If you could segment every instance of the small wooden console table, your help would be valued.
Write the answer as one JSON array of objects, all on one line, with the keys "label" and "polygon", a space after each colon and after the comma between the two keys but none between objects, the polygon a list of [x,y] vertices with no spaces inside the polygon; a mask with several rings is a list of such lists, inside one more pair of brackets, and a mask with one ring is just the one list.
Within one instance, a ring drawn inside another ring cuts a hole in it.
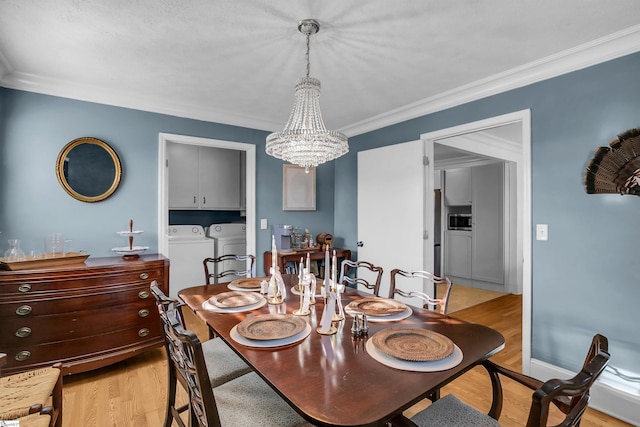
[{"label": "small wooden console table", "polygon": [[[308,254],[311,261],[323,260],[325,257],[325,253],[319,248],[314,249],[307,249],[288,252],[278,252],[278,266],[281,272],[285,274],[284,267],[289,262],[299,263],[301,257],[306,260]],[[266,251],[264,254],[264,258],[263,263],[265,276],[270,276],[270,268],[272,261],[272,255],[271,251]],[[347,249],[334,248],[339,264],[343,259],[351,260],[351,251]],[[322,269],[319,269],[321,273],[322,275]],[[334,254],[331,251],[331,256]]]}]

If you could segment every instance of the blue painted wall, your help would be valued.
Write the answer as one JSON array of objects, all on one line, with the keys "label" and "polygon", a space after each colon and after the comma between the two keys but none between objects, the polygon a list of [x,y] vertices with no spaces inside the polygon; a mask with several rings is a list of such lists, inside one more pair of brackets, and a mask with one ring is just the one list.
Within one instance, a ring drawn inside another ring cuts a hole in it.
[{"label": "blue painted wall", "polygon": [[[533,357],[569,369],[577,369],[591,336],[597,331],[609,336],[615,366],[638,373],[637,361],[640,357],[640,334],[636,331],[640,320],[640,271],[636,266],[637,217],[640,197],[586,194],[583,185],[584,170],[596,149],[629,128],[640,126],[640,54],[634,54],[580,71],[351,138],[349,154],[317,170],[317,212],[282,212],[282,162],[265,155],[263,147],[265,132],[0,88],[0,238],[20,237],[25,249],[41,247],[44,235],[57,230],[72,238],[75,250],[84,249],[94,256],[108,256],[112,247],[125,244],[115,232],[125,228],[130,217],[145,233],[138,242],[156,249],[158,132],[165,132],[257,144],[257,218],[267,218],[270,223],[288,223],[309,228],[312,233],[333,232],[337,245],[356,251],[357,231],[357,151],[418,139],[424,133],[528,108],[532,110],[532,223],[549,223],[549,242],[533,241]],[[108,141],[120,154],[125,171],[122,186],[111,199],[95,204],[81,203],[69,197],[55,180],[55,160],[64,144],[80,136],[93,136]],[[258,255],[270,248],[270,230],[257,230]],[[262,269],[262,256],[258,256],[258,272]]]},{"label": "blue painted wall", "polygon": [[[0,88],[0,233],[0,253],[7,249],[6,238],[20,238],[24,252],[44,250],[44,235],[58,231],[73,241],[71,249],[87,251],[92,257],[113,256],[112,248],[126,245],[127,241],[115,233],[127,229],[130,217],[134,219],[135,228],[146,232],[135,240],[136,245],[150,246],[149,253],[157,252],[158,166],[158,134],[162,132],[256,144],[257,148],[256,187],[257,218],[267,218],[270,223],[290,223],[309,228],[312,233],[333,232],[333,165],[324,165],[317,169],[317,212],[282,212],[282,162],[267,156],[264,151],[266,132],[231,126],[85,102],[15,90]],[[71,198],[57,182],[55,170],[58,153],[69,141],[84,136],[91,136],[104,140],[118,152],[123,168],[123,177],[120,188],[107,200],[97,203],[84,203]],[[269,230],[257,230],[257,254],[269,250],[271,242]],[[257,269],[261,271],[263,258],[259,255]]]},{"label": "blue painted wall", "polygon": [[549,223],[549,241],[533,241],[532,290],[532,357],[572,370],[579,368],[593,333],[599,332],[609,337],[613,356],[612,365],[640,374],[640,334],[637,329],[640,322],[640,270],[637,266],[638,258],[637,242],[640,235],[638,227],[640,197],[613,195],[587,195],[583,187],[584,171],[596,148],[606,144],[625,130],[640,126],[640,54],[635,54],[559,77],[354,137],[350,139],[351,153],[335,162],[336,181],[342,184],[335,191],[336,216],[335,221],[336,233],[350,243],[357,241],[357,169],[357,151],[419,139],[420,134],[525,109],[531,109],[532,133],[532,223]]}]

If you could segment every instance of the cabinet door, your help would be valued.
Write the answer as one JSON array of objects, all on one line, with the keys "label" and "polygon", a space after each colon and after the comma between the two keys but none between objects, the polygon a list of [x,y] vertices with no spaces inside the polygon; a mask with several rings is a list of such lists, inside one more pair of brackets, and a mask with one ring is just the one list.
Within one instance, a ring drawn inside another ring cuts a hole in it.
[{"label": "cabinet door", "polygon": [[445,231],[445,276],[453,276],[470,279],[472,275],[472,261],[471,257],[472,245],[472,241],[471,232],[459,231]]},{"label": "cabinet door", "polygon": [[504,194],[504,167],[502,163],[474,167],[472,171],[473,210],[473,246],[472,251],[473,279],[496,283],[503,284],[505,268],[504,257],[504,210],[503,206]]},{"label": "cabinet door", "polygon": [[240,151],[210,147],[200,147],[199,163],[200,191],[200,209],[217,209],[240,210]]},{"label": "cabinet door", "polygon": [[462,168],[458,169],[445,170],[445,204],[451,206],[466,206],[471,205],[472,196],[471,185],[471,168]]},{"label": "cabinet door", "polygon": [[198,146],[183,144],[171,143],[167,143],[167,151],[169,182],[169,208],[174,209],[193,209],[198,207]]}]

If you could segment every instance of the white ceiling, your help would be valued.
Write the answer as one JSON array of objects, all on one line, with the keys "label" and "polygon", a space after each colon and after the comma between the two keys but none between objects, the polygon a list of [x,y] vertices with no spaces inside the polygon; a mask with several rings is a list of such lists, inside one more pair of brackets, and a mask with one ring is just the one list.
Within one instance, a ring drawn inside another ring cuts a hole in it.
[{"label": "white ceiling", "polygon": [[350,136],[423,114],[640,50],[639,0],[314,0],[0,0],[0,86],[273,131],[282,130],[292,106],[294,82],[305,74],[305,38],[297,29],[298,20],[312,17],[321,23],[320,33],[311,37],[311,75],[322,80],[321,106],[327,128],[341,130]]}]

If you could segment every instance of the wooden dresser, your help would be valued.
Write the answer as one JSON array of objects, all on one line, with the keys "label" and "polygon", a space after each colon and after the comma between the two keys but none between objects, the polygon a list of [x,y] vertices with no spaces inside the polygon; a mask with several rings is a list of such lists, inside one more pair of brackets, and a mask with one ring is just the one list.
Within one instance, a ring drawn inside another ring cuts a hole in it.
[{"label": "wooden dresser", "polygon": [[89,258],[83,263],[37,269],[0,272],[0,352],[8,353],[7,364],[2,371],[4,375],[53,364],[58,361],[63,362],[63,374],[72,374],[102,367],[135,355],[140,352],[163,344],[163,337],[155,301],[149,289],[151,281],[156,280],[164,292],[168,294],[169,278],[169,260],[160,255],[144,255],[134,260],[125,260],[121,257]]}]

